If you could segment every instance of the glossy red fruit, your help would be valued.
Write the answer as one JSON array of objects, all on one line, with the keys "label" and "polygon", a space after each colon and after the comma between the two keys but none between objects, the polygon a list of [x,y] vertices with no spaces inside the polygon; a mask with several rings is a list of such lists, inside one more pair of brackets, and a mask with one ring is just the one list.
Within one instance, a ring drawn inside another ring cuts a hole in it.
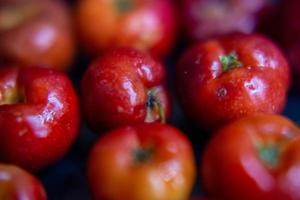
[{"label": "glossy red fruit", "polygon": [[132,49],[117,48],[106,52],[98,59],[91,64],[85,73],[81,85],[81,93],[83,112],[88,123],[93,129],[98,131],[113,128],[118,126],[143,122],[154,122],[158,121],[165,122],[169,115],[170,111],[170,105],[168,95],[164,85],[165,79],[165,69],[161,64],[145,53]]},{"label": "glossy red fruit", "polygon": [[163,56],[167,54],[173,45],[175,37],[176,22],[175,21],[175,10],[171,0],[113,0],[109,1],[105,0],[79,0],[77,6],[76,19],[77,29],[83,46],[91,53],[98,54],[102,51],[112,47],[133,47],[145,51],[149,51],[155,56]]},{"label": "glossy red fruit", "polygon": [[209,143],[204,152],[201,167],[201,179],[204,190],[211,200],[292,200],[300,199],[299,181],[300,177],[300,130],[294,123],[282,116],[270,115],[263,115],[259,116],[253,116],[238,120],[219,130]]},{"label": "glossy red fruit", "polygon": [[144,124],[119,128],[108,133],[98,140],[90,153],[88,163],[88,178],[92,194],[96,200],[122,200],[126,199],[135,200],[179,200],[188,199],[193,187],[195,176],[195,164],[192,147],[187,138],[178,130],[168,125],[155,123],[153,124]]},{"label": "glossy red fruit", "polygon": [[66,75],[49,69],[35,68],[30,67],[21,69],[13,68],[1,68],[0,73],[0,162],[14,163],[27,169],[34,171],[41,169],[58,160],[66,153],[76,137],[79,123],[79,113],[77,97],[71,82]]},{"label": "glossy red fruit", "polygon": [[215,129],[232,120],[245,116],[252,115],[258,113],[280,113],[284,107],[289,83],[289,65],[279,49],[269,40],[263,36],[257,35],[234,34],[202,42],[187,50],[181,58],[177,67],[177,87],[182,106],[189,117],[207,129]]},{"label": "glossy red fruit", "polygon": [[37,178],[20,168],[16,166],[10,165],[0,164],[0,199],[3,200],[26,200],[24,199],[33,200],[45,200],[47,199],[45,191],[42,185]]},{"label": "glossy red fruit", "polygon": [[61,1],[43,0],[12,0],[10,1],[4,0],[0,2],[0,61],[3,63],[16,64],[20,66],[30,66],[38,64],[39,66],[58,69],[58,70],[65,71],[69,68],[72,61],[75,49],[74,39],[70,14],[68,8]]},{"label": "glossy red fruit", "polygon": [[183,22],[185,27],[185,31],[188,36],[191,40],[201,40],[210,38],[234,32],[250,33],[254,31],[257,23],[258,18],[258,14],[263,8],[269,4],[268,0],[200,0],[182,0],[182,10]]}]

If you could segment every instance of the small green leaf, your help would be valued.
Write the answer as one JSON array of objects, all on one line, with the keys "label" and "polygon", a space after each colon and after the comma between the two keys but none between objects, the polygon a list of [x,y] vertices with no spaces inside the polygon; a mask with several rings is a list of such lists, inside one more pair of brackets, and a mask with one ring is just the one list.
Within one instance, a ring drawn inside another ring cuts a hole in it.
[{"label": "small green leaf", "polygon": [[238,67],[242,67],[242,63],[238,60],[238,57],[236,53],[234,52],[229,53],[228,55],[224,56],[220,56],[220,61],[222,65],[222,69],[224,73],[225,72],[231,69],[238,68]]}]

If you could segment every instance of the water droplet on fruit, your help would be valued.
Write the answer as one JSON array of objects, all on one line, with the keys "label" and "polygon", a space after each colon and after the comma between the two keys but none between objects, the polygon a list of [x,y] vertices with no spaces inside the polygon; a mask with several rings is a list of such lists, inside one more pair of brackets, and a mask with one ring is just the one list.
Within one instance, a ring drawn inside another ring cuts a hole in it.
[{"label": "water droplet on fruit", "polygon": [[17,122],[20,123],[23,121],[22,117],[18,116],[16,119]]},{"label": "water droplet on fruit", "polygon": [[259,96],[263,97],[265,92],[264,92],[266,88],[264,82],[260,79],[255,77],[250,80],[245,82],[244,85],[245,89],[247,90],[249,94],[253,96],[254,94],[257,98]]},{"label": "water droplet on fruit", "polygon": [[275,111],[275,107],[276,106],[272,105],[272,110]]},{"label": "water droplet on fruit", "polygon": [[205,80],[204,79],[207,77],[203,74],[200,74],[198,77],[201,82]]},{"label": "water droplet on fruit", "polygon": [[201,59],[202,55],[197,55],[195,62],[195,64],[200,64]]},{"label": "water droplet on fruit", "polygon": [[119,106],[118,105],[117,110],[119,113],[123,113],[125,110],[123,107]]},{"label": "water droplet on fruit", "polygon": [[25,135],[28,131],[27,129],[23,129],[19,131],[18,135],[21,136]]}]

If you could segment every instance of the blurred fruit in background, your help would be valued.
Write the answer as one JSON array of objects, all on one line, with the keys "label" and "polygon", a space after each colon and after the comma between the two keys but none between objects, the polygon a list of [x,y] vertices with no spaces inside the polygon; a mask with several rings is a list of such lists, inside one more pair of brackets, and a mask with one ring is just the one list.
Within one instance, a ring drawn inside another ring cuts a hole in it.
[{"label": "blurred fruit in background", "polygon": [[14,0],[10,1],[4,0],[0,0],[0,61],[3,63],[16,64],[19,66],[25,66],[38,65],[44,67],[49,67],[64,71],[68,69],[73,61],[73,57],[75,52],[75,39],[73,33],[71,14],[66,5],[59,1],[45,0]]},{"label": "blurred fruit in background", "polygon": [[0,164],[0,199],[3,200],[46,200],[47,198],[45,191],[42,185],[38,179],[29,173],[22,169],[16,166],[12,165]]},{"label": "blurred fruit in background", "polygon": [[270,2],[269,0],[181,0],[182,7],[180,10],[180,15],[183,17],[184,31],[189,39],[193,41],[197,41],[206,39],[234,32],[250,33],[254,31],[258,22],[260,12],[267,6],[269,6]]},{"label": "blurred fruit in background", "polygon": [[165,56],[170,50],[173,44],[175,38],[176,30],[175,13],[174,6],[171,0],[87,0],[79,0],[77,4],[76,15],[76,23],[77,29],[81,43],[87,50],[89,52],[97,55],[108,48],[115,47],[133,47],[145,51],[149,51],[152,55],[160,57]]}]

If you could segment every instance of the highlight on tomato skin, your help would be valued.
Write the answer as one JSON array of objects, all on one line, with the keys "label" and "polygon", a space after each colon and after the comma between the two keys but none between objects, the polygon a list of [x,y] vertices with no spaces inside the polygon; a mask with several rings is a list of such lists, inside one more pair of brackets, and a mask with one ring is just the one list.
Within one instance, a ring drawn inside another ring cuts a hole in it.
[{"label": "highlight on tomato skin", "polygon": [[26,200],[24,199],[33,200],[47,200],[47,196],[45,190],[40,182],[37,178],[26,171],[18,167],[13,165],[9,165],[0,163],[0,199],[3,200]]},{"label": "highlight on tomato skin", "polygon": [[300,168],[300,129],[295,123],[284,117],[279,115],[256,115],[237,120],[227,125],[216,132],[204,151],[200,167],[201,180],[204,191],[209,199],[236,200],[291,200],[300,198],[299,183],[300,176],[299,172]]},{"label": "highlight on tomato skin", "polygon": [[192,147],[189,141],[183,133],[172,126],[159,123],[149,124],[148,123],[131,126],[126,126],[115,129],[105,134],[97,140],[89,155],[87,167],[87,174],[90,190],[95,200],[107,199],[122,200],[126,199],[135,200],[161,200],[188,199],[192,191],[195,181],[196,175],[195,160]]}]

